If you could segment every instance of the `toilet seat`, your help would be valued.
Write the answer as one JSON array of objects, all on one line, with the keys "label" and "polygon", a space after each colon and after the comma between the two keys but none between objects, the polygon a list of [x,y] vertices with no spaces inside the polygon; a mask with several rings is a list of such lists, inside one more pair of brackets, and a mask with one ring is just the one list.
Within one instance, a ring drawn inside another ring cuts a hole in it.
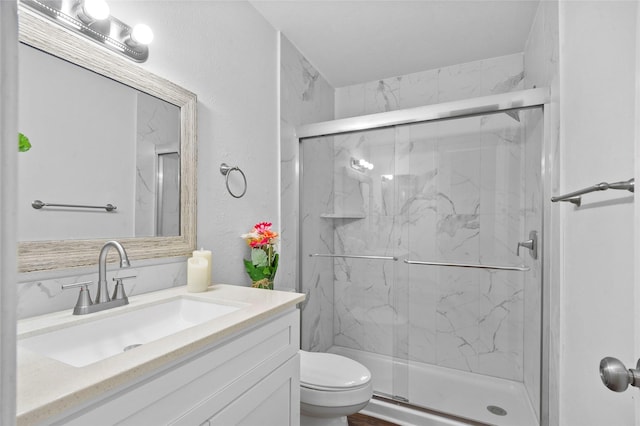
[{"label": "toilet seat", "polygon": [[348,426],[347,416],[357,412],[366,407],[373,394],[373,386],[369,370],[359,363],[343,356],[328,353],[308,352],[300,350],[300,412],[301,426]]},{"label": "toilet seat", "polygon": [[342,356],[328,353],[324,353],[300,351],[301,375],[300,380],[301,386],[311,389],[330,392],[355,390],[359,388],[367,387],[371,380],[371,374],[368,369],[358,362]]},{"label": "toilet seat", "polygon": [[367,404],[373,393],[371,374],[368,369],[359,363],[343,356],[332,354],[300,351],[301,367],[301,376],[300,380],[301,400],[303,411],[310,411],[312,406],[323,407],[359,407],[354,412],[359,410]]}]

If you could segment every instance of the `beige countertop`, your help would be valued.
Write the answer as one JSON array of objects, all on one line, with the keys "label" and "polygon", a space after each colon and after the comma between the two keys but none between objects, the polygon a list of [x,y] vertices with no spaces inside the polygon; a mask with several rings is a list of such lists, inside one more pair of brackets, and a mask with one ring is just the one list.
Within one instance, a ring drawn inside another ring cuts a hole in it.
[{"label": "beige countertop", "polygon": [[[304,300],[305,295],[296,293],[256,289],[234,285],[216,284],[203,293],[187,293],[185,286],[129,297],[129,305],[91,314],[79,316],[72,315],[71,309],[18,321],[17,370],[17,425],[33,425],[72,409],[119,388],[198,350],[210,346],[235,333],[239,332],[292,308]],[[20,340],[49,331],[112,316],[127,310],[134,310],[147,305],[158,304],[181,295],[241,307],[238,310],[176,333],[145,344],[132,351],[125,352],[82,367],[75,367],[39,354],[20,346]]]}]

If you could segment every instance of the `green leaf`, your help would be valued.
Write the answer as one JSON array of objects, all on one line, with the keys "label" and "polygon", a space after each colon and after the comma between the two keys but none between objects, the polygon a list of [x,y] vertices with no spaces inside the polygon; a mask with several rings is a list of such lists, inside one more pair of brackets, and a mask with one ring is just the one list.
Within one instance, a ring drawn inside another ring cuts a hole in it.
[{"label": "green leaf", "polygon": [[268,261],[267,253],[264,250],[260,249],[252,249],[251,252],[251,256],[253,264],[258,267],[264,267],[269,266]]},{"label": "green leaf", "polygon": [[18,146],[19,152],[25,152],[31,149],[32,146],[29,140],[24,134],[20,133],[19,132],[18,139]]},{"label": "green leaf", "polygon": [[252,281],[257,281],[261,279],[268,278],[262,273],[262,269],[256,268],[253,264],[251,260],[244,259],[244,262],[245,268]]},{"label": "green leaf", "polygon": [[268,263],[268,257],[266,251],[257,248],[251,250],[251,260],[243,259],[246,270],[252,281],[258,281],[266,278],[272,280],[273,280],[276,274],[279,260],[279,255],[277,252],[273,257],[271,266]]}]

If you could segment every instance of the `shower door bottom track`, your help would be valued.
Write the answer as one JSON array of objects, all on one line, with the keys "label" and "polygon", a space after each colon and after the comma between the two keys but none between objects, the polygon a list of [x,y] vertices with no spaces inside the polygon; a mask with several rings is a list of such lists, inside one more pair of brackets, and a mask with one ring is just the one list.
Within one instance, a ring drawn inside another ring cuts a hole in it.
[{"label": "shower door bottom track", "polygon": [[[437,416],[450,421],[453,421],[465,426],[491,426],[490,424],[467,419],[446,413],[411,404],[408,399],[400,396],[394,396],[380,392],[374,391],[373,399],[384,403],[396,405],[403,408],[420,412],[433,416]],[[367,412],[369,407],[362,411]]]}]

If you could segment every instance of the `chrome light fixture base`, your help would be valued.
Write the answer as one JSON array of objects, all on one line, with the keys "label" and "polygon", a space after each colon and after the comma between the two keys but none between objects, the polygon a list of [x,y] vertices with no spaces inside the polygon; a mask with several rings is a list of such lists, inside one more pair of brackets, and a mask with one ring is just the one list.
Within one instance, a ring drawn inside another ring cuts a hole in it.
[{"label": "chrome light fixture base", "polygon": [[20,2],[56,23],[69,30],[80,34],[98,43],[109,50],[122,55],[136,62],[142,63],[148,59],[149,49],[147,45],[137,43],[132,40],[131,35],[134,29],[113,16],[109,16],[105,19],[99,20],[92,20],[87,18],[82,9],[83,0],[20,0]]}]

